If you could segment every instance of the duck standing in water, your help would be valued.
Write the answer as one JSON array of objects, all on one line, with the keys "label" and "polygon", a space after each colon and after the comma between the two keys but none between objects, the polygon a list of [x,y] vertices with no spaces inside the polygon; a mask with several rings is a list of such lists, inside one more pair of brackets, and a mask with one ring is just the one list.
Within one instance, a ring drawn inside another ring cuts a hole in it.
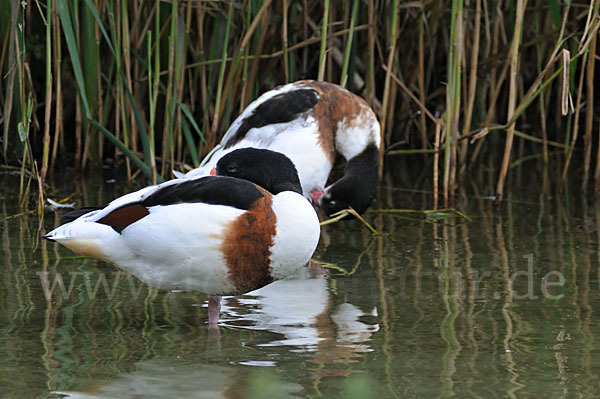
[{"label": "duck standing in water", "polygon": [[73,220],[44,235],[47,240],[55,241],[80,254],[107,261],[134,275],[150,286],[162,289],[177,289],[198,291],[209,295],[209,327],[217,327],[220,310],[220,296],[245,293],[294,274],[309,261],[318,243],[320,232],[319,220],[311,204],[303,197],[299,177],[293,164],[285,155],[267,150],[248,148],[230,152],[216,163],[216,175],[190,180],[179,179],[144,188],[116,199],[104,208],[92,210],[88,209],[70,212],[64,218]]},{"label": "duck standing in water", "polygon": [[[186,173],[174,172],[178,178],[194,178],[207,175],[222,156],[236,149],[249,147],[270,149],[284,154],[289,157],[297,168],[304,195],[319,205],[328,216],[352,206],[359,214],[367,210],[376,193],[380,139],[380,126],[373,111],[362,98],[335,84],[306,80],[288,84],[267,92],[251,103],[233,123],[217,146],[204,158],[199,167]],[[338,153],[346,160],[344,176],[324,189]]]}]

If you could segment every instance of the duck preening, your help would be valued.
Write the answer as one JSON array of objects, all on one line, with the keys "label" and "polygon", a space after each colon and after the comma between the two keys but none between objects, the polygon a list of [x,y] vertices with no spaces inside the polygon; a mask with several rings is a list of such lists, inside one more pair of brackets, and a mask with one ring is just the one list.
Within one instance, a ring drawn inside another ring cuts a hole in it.
[{"label": "duck preening", "polygon": [[179,179],[144,188],[116,199],[102,209],[88,208],[67,213],[64,218],[70,220],[43,237],[57,242],[77,253],[107,261],[134,275],[147,284],[156,288],[191,290],[209,294],[209,327],[217,326],[220,309],[220,296],[245,293],[294,274],[309,261],[318,243],[320,232],[319,220],[311,204],[303,197],[300,182],[294,166],[286,156],[269,150],[246,148],[229,153],[216,164],[216,175],[190,180]]},{"label": "duck preening", "polygon": [[[249,147],[270,149],[287,155],[296,166],[304,195],[319,205],[328,216],[352,206],[359,214],[367,210],[376,193],[380,136],[380,126],[373,111],[362,98],[335,84],[306,80],[284,85],[265,93],[249,105],[233,123],[217,146],[204,158],[199,167],[184,174],[176,171],[177,177],[194,178],[207,175],[222,156],[236,149]],[[325,187],[337,154],[341,155],[346,161],[344,176],[329,186]]]}]

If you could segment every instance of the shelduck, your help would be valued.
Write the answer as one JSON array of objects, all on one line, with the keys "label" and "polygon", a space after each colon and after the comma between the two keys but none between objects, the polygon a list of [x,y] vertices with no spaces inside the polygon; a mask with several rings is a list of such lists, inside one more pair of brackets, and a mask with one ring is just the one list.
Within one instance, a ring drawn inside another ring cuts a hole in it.
[{"label": "shelduck", "polygon": [[[373,111],[362,98],[337,85],[318,81],[304,80],[281,86],[265,93],[249,105],[232,124],[219,144],[204,158],[199,167],[186,173],[175,172],[176,176],[182,178],[194,178],[207,175],[222,156],[236,149],[248,147],[263,148],[283,153],[291,159],[297,168],[304,195],[318,204],[328,216],[350,206],[361,214],[367,209],[376,193],[378,158],[380,143],[380,126]],[[338,153],[346,160],[344,176],[324,189]]]},{"label": "shelduck", "polygon": [[95,210],[85,209],[64,215],[67,220],[74,219],[50,232],[44,238],[55,241],[80,254],[107,261],[134,275],[147,284],[156,288],[198,291],[209,295],[209,326],[216,327],[220,311],[220,295],[235,295],[251,291],[294,274],[309,261],[318,243],[320,232],[319,220],[312,205],[303,197],[299,179],[293,164],[286,156],[269,150],[246,148],[229,153],[216,164],[216,175],[190,180],[175,179],[161,184],[144,188],[116,199],[104,208]]}]

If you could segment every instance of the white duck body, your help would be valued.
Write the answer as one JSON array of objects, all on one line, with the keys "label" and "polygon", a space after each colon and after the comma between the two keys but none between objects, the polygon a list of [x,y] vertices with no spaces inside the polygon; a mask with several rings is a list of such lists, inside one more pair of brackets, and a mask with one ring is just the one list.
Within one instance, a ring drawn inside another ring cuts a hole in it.
[{"label": "white duck body", "polygon": [[[163,289],[195,290],[210,295],[233,295],[257,289],[271,282],[294,274],[309,261],[319,240],[320,228],[318,218],[311,204],[297,192],[283,191],[275,195],[248,181],[224,176],[211,176],[194,180],[174,180],[155,186],[151,186],[117,199],[101,210],[90,212],[50,232],[45,238],[55,241],[78,253],[108,261],[129,272],[151,286]],[[218,198],[223,194],[229,198]]]},{"label": "white duck body", "polygon": [[242,210],[225,206],[196,203],[154,207],[149,209],[150,214],[125,228],[119,233],[110,226],[98,222],[100,218],[99,214],[86,215],[68,224],[61,226],[49,233],[48,237],[77,253],[107,261],[132,274],[148,285],[161,289],[171,289],[194,290],[209,294],[215,295],[225,292],[233,292],[233,287],[227,277],[227,272],[222,254],[217,249],[222,246],[222,235],[224,227],[242,214]]},{"label": "white duck body", "polygon": [[[232,124],[218,145],[204,158],[199,167],[184,174],[176,171],[177,178],[195,178],[208,175],[219,159],[226,154],[236,149],[250,147],[267,149],[282,153],[291,159],[297,169],[304,194],[307,198],[313,192],[323,190],[334,163],[337,152],[348,161],[372,147],[377,152],[380,145],[380,126],[373,111],[363,99],[341,87],[333,84],[308,80],[291,83],[266,92],[248,106]],[[372,168],[377,169],[376,161]]]}]

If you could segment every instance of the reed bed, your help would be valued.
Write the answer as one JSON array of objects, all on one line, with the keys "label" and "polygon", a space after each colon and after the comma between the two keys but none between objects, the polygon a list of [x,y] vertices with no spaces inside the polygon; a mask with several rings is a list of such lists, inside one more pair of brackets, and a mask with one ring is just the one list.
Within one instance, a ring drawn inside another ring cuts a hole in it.
[{"label": "reed bed", "polygon": [[575,174],[582,179],[582,188],[600,190],[600,149],[597,138],[599,113],[593,98],[599,94],[594,84],[600,1],[519,0],[387,1],[366,0],[322,1],[303,0],[263,1],[254,0],[226,1],[180,0],[165,1],[61,0],[20,2],[13,0],[0,2],[0,111],[2,164],[20,167],[23,204],[30,198],[43,199],[46,178],[64,166],[95,171],[102,164],[122,165],[130,180],[143,173],[151,183],[171,178],[171,169],[183,170],[193,167],[216,144],[234,118],[261,93],[283,83],[304,79],[321,79],[339,83],[364,97],[376,111],[382,124],[381,173],[385,170],[387,158],[402,155],[410,162],[426,162],[434,178],[435,208],[439,194],[446,208],[474,168],[494,167],[496,189],[489,188],[500,201],[512,163],[540,157],[544,163],[561,167],[564,181]]}]

